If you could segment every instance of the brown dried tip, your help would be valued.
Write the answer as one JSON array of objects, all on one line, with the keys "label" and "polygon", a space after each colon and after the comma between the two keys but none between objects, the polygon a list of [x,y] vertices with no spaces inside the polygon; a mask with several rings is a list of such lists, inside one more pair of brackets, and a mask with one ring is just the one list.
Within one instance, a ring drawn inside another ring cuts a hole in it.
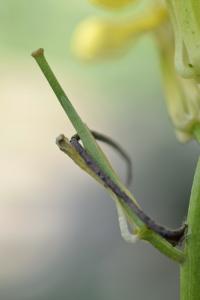
[{"label": "brown dried tip", "polygon": [[44,53],[44,49],[43,48],[39,48],[39,49],[31,53],[33,54],[30,54],[34,57],[42,56]]},{"label": "brown dried tip", "polygon": [[68,138],[63,135],[65,134],[63,134],[59,135],[56,139],[56,143],[58,147],[62,150],[64,149],[65,150],[68,146],[69,148],[69,142]]},{"label": "brown dried tip", "polygon": [[64,134],[59,135],[56,139],[56,144],[59,146],[65,139],[65,138]]}]

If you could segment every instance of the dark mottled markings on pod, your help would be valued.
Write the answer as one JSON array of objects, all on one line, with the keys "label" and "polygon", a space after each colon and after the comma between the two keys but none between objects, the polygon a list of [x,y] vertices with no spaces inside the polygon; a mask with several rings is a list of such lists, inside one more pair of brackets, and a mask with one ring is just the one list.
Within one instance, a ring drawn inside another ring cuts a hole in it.
[{"label": "dark mottled markings on pod", "polygon": [[[107,136],[98,132],[91,130],[91,132],[95,139],[105,143],[107,144],[117,151],[124,160],[125,160],[127,168],[127,175],[126,182],[127,186],[129,186],[132,180],[133,175],[132,174],[132,162],[129,156],[123,148],[117,143],[114,140]],[[79,142],[80,138],[78,134],[76,134],[72,137],[78,140]]]},{"label": "dark mottled markings on pod", "polygon": [[147,227],[155,232],[164,238],[174,246],[178,244],[183,237],[185,230],[186,226],[184,225],[177,229],[173,230],[167,228],[157,223],[139,208],[125,192],[121,190],[119,186],[106,174],[105,174],[94,160],[86,151],[78,141],[80,136],[76,135],[71,138],[70,142],[92,171],[103,181],[104,185],[111,189],[114,194],[118,197],[122,199],[132,210],[144,223]]}]

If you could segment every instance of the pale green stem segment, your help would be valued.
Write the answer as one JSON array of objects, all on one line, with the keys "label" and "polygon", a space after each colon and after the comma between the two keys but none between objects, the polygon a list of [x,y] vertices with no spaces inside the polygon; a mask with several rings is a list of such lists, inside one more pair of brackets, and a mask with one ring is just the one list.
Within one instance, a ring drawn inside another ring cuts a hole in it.
[{"label": "pale green stem segment", "polygon": [[[186,258],[184,263],[181,266],[181,300],[200,300],[200,158],[199,158],[194,178],[189,207],[187,222],[188,226],[188,230],[186,238],[185,249]],[[198,135],[200,137],[199,132]]]},{"label": "pale green stem segment", "polygon": [[[79,135],[82,141],[85,148],[91,156],[98,164],[105,173],[120,186],[120,188],[126,192],[131,198],[133,202],[137,203],[135,199],[131,193],[127,189],[116,174],[102,151],[96,142],[87,126],[81,119],[74,108],[60,85],[47,62],[44,56],[44,49],[39,49],[32,54],[49,83],[54,92],[76,131]],[[134,213],[123,201],[122,199],[118,198],[118,200],[123,208],[125,212],[129,222],[137,225],[138,229],[138,234],[140,238],[146,240],[152,244],[156,248],[161,252],[170,258],[180,263],[184,261],[184,256],[183,252],[173,246],[160,236],[148,229],[146,226]],[[91,171],[89,169],[79,157],[75,154],[70,146],[69,142],[65,139],[66,145],[62,146],[67,148],[65,150],[61,149],[65,152],[84,170],[91,175]],[[115,194],[113,199],[116,200]],[[95,179],[99,180],[92,175]],[[111,196],[113,194],[110,192]]]}]

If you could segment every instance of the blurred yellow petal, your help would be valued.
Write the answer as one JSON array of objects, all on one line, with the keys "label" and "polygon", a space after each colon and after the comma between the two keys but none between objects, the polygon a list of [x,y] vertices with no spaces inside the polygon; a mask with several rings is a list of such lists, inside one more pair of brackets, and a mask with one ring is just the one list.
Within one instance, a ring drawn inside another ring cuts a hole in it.
[{"label": "blurred yellow petal", "polygon": [[121,21],[116,21],[108,20],[100,18],[91,18],[84,21],[79,25],[74,34],[72,41],[72,49],[74,54],[79,58],[87,61],[104,58],[109,58],[123,53],[137,37],[146,32],[150,31],[154,29],[166,20],[166,10],[162,8],[154,8],[145,13],[140,14],[140,15],[132,20],[128,19]]},{"label": "blurred yellow petal", "polygon": [[74,54],[80,59],[89,61],[90,60],[102,58],[110,57],[117,54],[122,52],[123,48],[127,47],[127,42],[129,38],[130,33],[123,27],[118,23],[96,18],[91,18],[81,23],[77,29],[75,33],[74,37],[72,41],[72,46]]},{"label": "blurred yellow petal", "polygon": [[108,9],[119,9],[132,3],[136,2],[138,0],[90,0],[91,3],[96,5],[101,6]]}]

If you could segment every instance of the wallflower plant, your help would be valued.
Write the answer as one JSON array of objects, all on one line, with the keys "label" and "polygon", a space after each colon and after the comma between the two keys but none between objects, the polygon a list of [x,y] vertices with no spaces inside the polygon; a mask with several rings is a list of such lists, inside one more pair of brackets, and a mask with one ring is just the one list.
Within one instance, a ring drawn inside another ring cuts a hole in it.
[{"label": "wallflower plant", "polygon": [[[118,11],[115,18],[106,18],[92,17],[82,22],[75,31],[72,41],[72,49],[78,58],[89,62],[98,60],[116,58],[126,52],[137,40],[145,34],[151,34],[157,46],[166,97],[166,102],[169,114],[175,129],[178,140],[184,142],[193,139],[200,143],[200,96],[199,89],[200,67],[200,1],[194,0],[151,0],[146,1],[122,0],[90,0],[94,5],[113,11]],[[99,139],[110,144],[127,160],[126,154],[116,143],[104,136],[92,132],[82,120],[68,98],[57,80],[45,58],[43,49],[39,49],[32,54],[49,83],[72,124],[77,134],[70,140],[62,134],[55,140],[59,148],[65,153],[82,169],[106,189],[116,204],[119,220],[119,224],[122,236],[125,240],[132,243],[141,240],[147,241],[166,256],[180,265],[180,300],[200,300],[200,239],[199,235],[200,229],[200,160],[198,161],[191,194],[186,224],[175,230],[170,229],[158,224],[143,211],[134,197],[120,179],[95,139]],[[120,17],[119,11],[128,5],[132,9],[144,1],[143,7],[137,14],[133,13],[133,17]],[[79,138],[82,142],[83,146],[79,143]]]}]

